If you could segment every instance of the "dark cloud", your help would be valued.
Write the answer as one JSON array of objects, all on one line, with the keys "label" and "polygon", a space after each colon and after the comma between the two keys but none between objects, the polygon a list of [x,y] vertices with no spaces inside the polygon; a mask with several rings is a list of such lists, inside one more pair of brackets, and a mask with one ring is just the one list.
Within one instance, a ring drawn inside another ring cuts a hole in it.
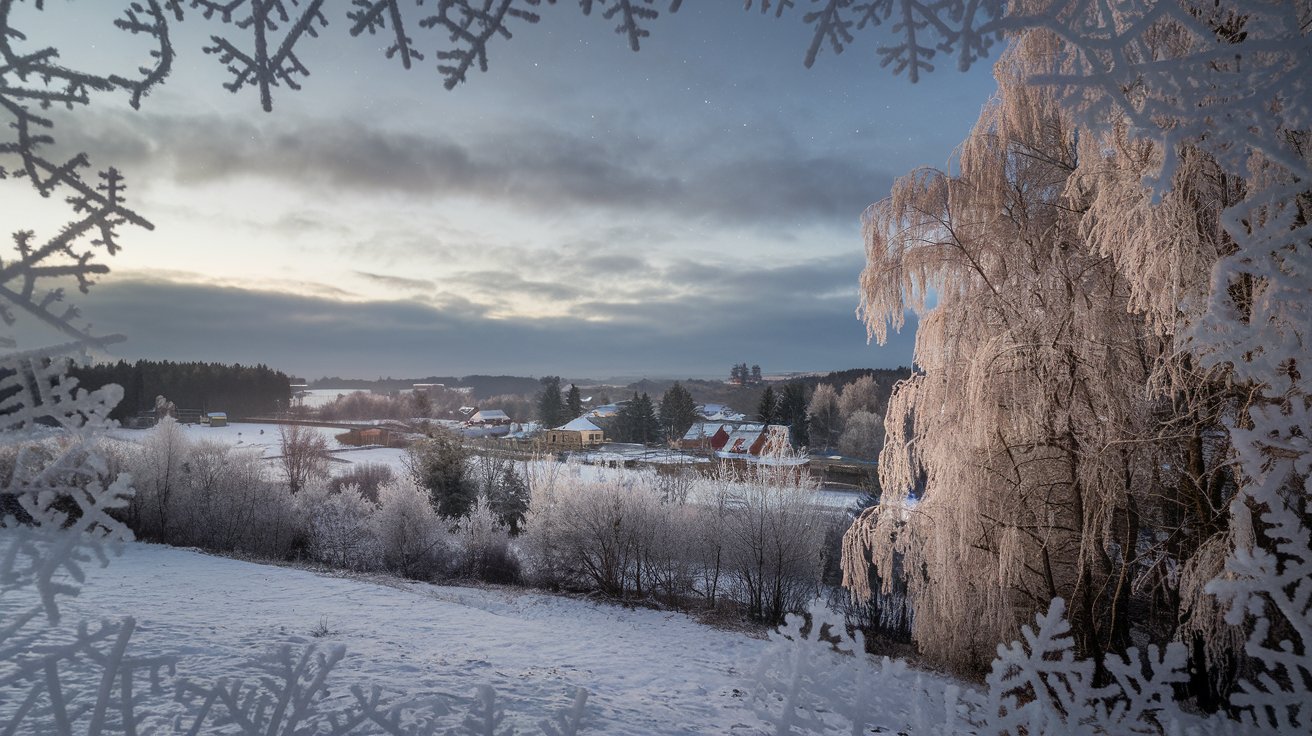
[{"label": "dark cloud", "polygon": [[430,280],[408,278],[362,271],[355,271],[357,275],[370,281],[390,288],[420,291],[433,291],[436,287],[436,283]]},{"label": "dark cloud", "polygon": [[866,366],[894,366],[910,362],[911,328],[884,348],[868,347],[851,299],[805,299],[799,295],[736,301],[717,295],[628,304],[593,302],[591,316],[609,320],[488,318],[475,306],[452,299],[435,306],[417,301],[350,302],[245,289],[116,276],[105,281],[82,301],[85,308],[97,315],[98,329],[130,336],[119,352],[124,356],[269,364],[301,375],[415,375],[486,372],[529,374],[561,373],[579,376],[634,375],[720,375],[726,366],[745,359],[773,370],[819,370]]},{"label": "dark cloud", "polygon": [[[297,187],[322,186],[336,190],[432,197],[474,197],[550,213],[565,208],[660,212],[730,224],[761,223],[804,225],[818,221],[855,223],[862,209],[889,189],[893,177],[845,156],[810,153],[787,138],[767,137],[746,145],[726,133],[691,143],[599,139],[525,122],[524,127],[455,138],[438,131],[422,133],[378,129],[347,120],[289,122],[284,118],[253,121],[242,118],[131,113],[111,110],[82,115],[60,140],[67,149],[94,151],[97,160],[138,170],[154,168],[181,183],[204,183],[244,176],[276,179]],[[612,240],[662,237],[629,228],[602,235]]]}]

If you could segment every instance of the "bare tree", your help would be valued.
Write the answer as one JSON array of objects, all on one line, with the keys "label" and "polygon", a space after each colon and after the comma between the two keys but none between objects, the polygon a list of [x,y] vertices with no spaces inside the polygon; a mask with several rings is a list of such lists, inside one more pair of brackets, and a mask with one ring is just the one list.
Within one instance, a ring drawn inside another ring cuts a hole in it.
[{"label": "bare tree", "polygon": [[328,478],[328,464],[327,441],[323,434],[312,428],[297,424],[280,426],[279,430],[281,447],[281,464],[289,490],[294,494],[304,489],[312,480]]}]

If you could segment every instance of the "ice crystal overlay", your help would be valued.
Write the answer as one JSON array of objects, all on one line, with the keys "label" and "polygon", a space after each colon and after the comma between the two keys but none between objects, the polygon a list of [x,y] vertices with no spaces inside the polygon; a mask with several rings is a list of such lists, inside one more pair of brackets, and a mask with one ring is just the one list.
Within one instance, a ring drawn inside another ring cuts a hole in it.
[{"label": "ice crystal overlay", "polygon": [[301,89],[298,79],[309,75],[309,71],[301,62],[295,50],[297,44],[305,37],[318,37],[318,27],[326,26],[328,21],[323,12],[324,0],[191,0],[191,6],[199,10],[205,19],[216,18],[234,30],[249,37],[237,42],[227,35],[212,35],[212,45],[203,48],[206,53],[215,55],[233,77],[224,87],[235,93],[248,86],[258,89],[262,108],[267,112],[272,110],[272,88],[281,85],[293,90]]},{"label": "ice crystal overlay", "polygon": [[261,674],[252,682],[236,678],[223,678],[204,684],[180,680],[175,697],[189,709],[187,715],[179,719],[179,731],[193,735],[218,729],[250,736],[309,733],[337,736],[354,733],[384,733],[393,736],[417,736],[437,733],[438,718],[448,712],[441,704],[385,704],[380,688],[351,687],[351,700],[338,707],[325,707],[328,677],[345,654],[345,647],[337,646],[325,652],[309,646],[299,651],[284,645],[256,663]]},{"label": "ice crystal overlay", "polygon": [[[62,66],[57,46],[32,41],[10,22],[15,6],[43,10],[44,0],[0,0],[0,175],[67,202],[71,222],[57,234],[18,230],[0,268],[0,317],[6,326],[31,318],[57,335],[53,347],[31,349],[0,333],[0,347],[14,351],[0,359],[0,448],[8,454],[0,494],[0,697],[6,732],[53,729],[56,733],[144,732],[141,704],[170,690],[185,712],[176,725],[192,734],[217,728],[239,733],[506,733],[505,712],[490,688],[480,688],[467,713],[449,729],[440,703],[388,703],[377,689],[349,688],[350,698],[327,703],[325,684],[341,650],[277,650],[254,679],[168,680],[170,660],[130,656],[133,619],[62,627],[58,605],[130,532],[112,515],[131,494],[128,478],[113,479],[93,446],[120,394],[114,389],[81,391],[65,372],[67,364],[120,339],[99,333],[66,298],[69,284],[84,292],[107,270],[125,229],[152,226],[129,206],[124,176],[112,167],[96,168],[86,154],[54,158],[51,106],[86,106],[94,94],[123,93],[136,108],[172,69],[171,23],[206,23],[214,30],[205,50],[228,69],[230,92],[257,91],[262,109],[272,110],[275,90],[297,90],[311,74],[299,51],[341,16],[351,37],[387,37],[383,53],[406,69],[431,63],[450,89],[489,67],[489,50],[560,2],[537,0],[121,0],[120,32],[150,39],[152,48],[131,78]],[[1208,590],[1229,603],[1232,623],[1250,623],[1249,654],[1265,666],[1232,701],[1243,724],[1213,719],[1190,727],[1216,731],[1245,726],[1270,732],[1306,731],[1312,721],[1312,551],[1307,519],[1312,512],[1312,347],[1312,197],[1308,131],[1312,129],[1312,11],[1306,2],[1041,2],[930,0],[744,0],[746,10],[799,17],[812,28],[804,63],[851,48],[861,33],[880,32],[879,63],[916,81],[946,58],[967,69],[1010,35],[1040,30],[1060,37],[1065,51],[1035,83],[1050,85],[1091,130],[1122,124],[1160,144],[1164,160],[1151,186],[1167,187],[1183,149],[1200,149],[1245,185],[1243,200],[1227,209],[1224,226],[1235,247],[1216,264],[1205,304],[1193,305],[1187,348],[1256,388],[1254,405],[1230,427],[1242,484],[1232,504],[1234,543],[1224,574]],[[879,679],[910,677],[899,662],[871,667],[837,621],[822,640],[823,609],[812,610],[812,630],[792,619],[757,675],[756,708],[781,734],[821,728],[861,732],[894,715],[918,733],[1150,732],[1177,729],[1189,720],[1167,701],[1184,663],[1180,647],[1139,651],[1103,663],[1110,680],[1096,684],[1089,663],[1076,659],[1059,600],[1016,642],[999,648],[986,693],[948,689],[941,701],[882,699]],[[579,12],[598,16],[636,52],[662,15],[679,11],[681,0],[578,0]],[[587,692],[578,691],[571,707],[538,725],[546,734],[572,734],[587,726]]]}]

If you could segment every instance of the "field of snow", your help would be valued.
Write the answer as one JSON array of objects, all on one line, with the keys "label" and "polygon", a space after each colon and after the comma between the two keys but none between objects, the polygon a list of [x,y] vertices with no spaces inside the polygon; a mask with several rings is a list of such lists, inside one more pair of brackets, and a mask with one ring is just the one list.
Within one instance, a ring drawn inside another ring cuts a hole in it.
[{"label": "field of snow", "polygon": [[330,389],[309,389],[298,392],[293,400],[306,408],[317,408],[333,402],[339,397],[360,391],[360,389]]},{"label": "field of snow", "polygon": [[[389,694],[435,700],[463,713],[479,684],[491,684],[506,707],[508,722],[524,730],[568,704],[574,687],[589,691],[586,734],[757,734],[769,731],[748,706],[752,667],[770,644],[743,634],[706,627],[681,614],[622,607],[513,590],[437,586],[389,579],[362,580],[234,560],[181,549],[132,542],[106,569],[93,570],[81,595],[63,604],[66,621],[136,616],[137,628],[131,651],[136,656],[169,655],[181,657],[177,675],[201,681],[221,675],[252,675],[250,662],[276,645],[346,645],[348,654],[328,682],[329,700],[346,699],[350,684],[376,684]],[[921,686],[912,677],[892,683],[908,703],[941,693],[947,681],[929,676]],[[317,638],[311,633],[325,627],[331,633]],[[181,707],[166,699],[160,709]],[[157,723],[171,714],[159,712]]]},{"label": "field of snow", "polygon": [[[227,444],[235,447],[260,449],[264,457],[275,457],[281,454],[279,425],[256,423],[245,423],[235,422],[222,427],[198,424],[179,424],[189,442],[207,441]],[[110,432],[110,436],[114,439],[131,443],[141,443],[151,430],[142,430],[118,428]],[[322,434],[327,442],[330,450],[337,450],[345,447],[334,438],[344,430],[321,427],[303,427],[303,429]]]}]

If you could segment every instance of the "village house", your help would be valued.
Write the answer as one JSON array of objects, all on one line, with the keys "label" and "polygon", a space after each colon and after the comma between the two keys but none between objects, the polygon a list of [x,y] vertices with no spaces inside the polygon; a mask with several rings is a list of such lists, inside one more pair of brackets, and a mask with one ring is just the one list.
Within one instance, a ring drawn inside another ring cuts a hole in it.
[{"label": "village house", "polygon": [[762,457],[775,450],[791,447],[788,427],[784,425],[775,425],[745,424],[732,431],[720,449],[715,452],[716,456],[723,459],[734,459],[754,463],[760,462]]},{"label": "village house", "polygon": [[512,422],[511,418],[502,410],[490,409],[492,410],[480,410],[476,412],[467,420],[467,424],[471,426],[499,426],[510,425]]},{"label": "village house", "polygon": [[560,427],[547,431],[545,436],[546,448],[550,451],[556,452],[572,450],[579,450],[599,446],[605,442],[604,431],[591,422],[585,417],[580,417]]},{"label": "village house", "polygon": [[717,422],[694,423],[677,443],[678,448],[682,450],[710,452],[722,449],[727,441],[734,426]]}]

